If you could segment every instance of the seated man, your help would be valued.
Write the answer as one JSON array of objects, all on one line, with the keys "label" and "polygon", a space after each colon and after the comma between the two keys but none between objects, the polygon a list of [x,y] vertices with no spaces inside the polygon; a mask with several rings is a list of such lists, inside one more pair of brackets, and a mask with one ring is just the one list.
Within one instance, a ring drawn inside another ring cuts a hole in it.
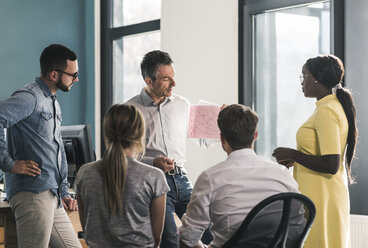
[{"label": "seated man", "polygon": [[203,231],[211,224],[211,232],[214,238],[211,244],[211,248],[221,247],[236,231],[252,208],[262,200],[272,195],[284,192],[298,192],[296,183],[286,167],[258,156],[253,150],[253,146],[258,134],[256,130],[258,119],[257,114],[250,108],[237,104],[225,107],[218,115],[218,125],[221,132],[221,141],[223,149],[228,155],[226,160],[204,171],[197,180],[186,213],[182,218],[182,226],[180,230],[180,247],[202,247],[200,241]]}]

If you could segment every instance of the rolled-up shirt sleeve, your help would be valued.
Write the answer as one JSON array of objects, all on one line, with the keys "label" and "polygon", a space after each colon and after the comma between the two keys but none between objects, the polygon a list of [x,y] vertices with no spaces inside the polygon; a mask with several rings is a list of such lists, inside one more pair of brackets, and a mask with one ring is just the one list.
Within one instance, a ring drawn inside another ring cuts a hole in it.
[{"label": "rolled-up shirt sleeve", "polygon": [[31,93],[27,92],[18,92],[10,97],[0,102],[0,169],[6,172],[10,171],[13,167],[15,162],[14,161],[9,154],[7,145],[7,141],[5,132],[5,128],[8,128],[12,126],[31,115],[35,108],[36,104],[36,99]]},{"label": "rolled-up shirt sleeve", "polygon": [[144,156],[141,161],[146,164],[151,165],[153,166],[153,162],[155,158],[154,157]]},{"label": "rolled-up shirt sleeve", "polygon": [[210,180],[206,172],[203,172],[198,178],[193,190],[190,202],[188,205],[186,214],[183,215],[182,220],[182,225],[179,230],[180,239],[182,242],[190,247],[196,246],[201,238],[203,233],[205,229],[209,227],[210,223],[210,215],[209,208],[210,206],[212,189]]},{"label": "rolled-up shirt sleeve", "polygon": [[0,118],[0,167],[3,171],[7,172],[11,170],[13,167],[15,162],[14,161],[10,156],[8,152],[7,146],[7,142],[5,132],[6,124],[6,120],[1,117]]}]

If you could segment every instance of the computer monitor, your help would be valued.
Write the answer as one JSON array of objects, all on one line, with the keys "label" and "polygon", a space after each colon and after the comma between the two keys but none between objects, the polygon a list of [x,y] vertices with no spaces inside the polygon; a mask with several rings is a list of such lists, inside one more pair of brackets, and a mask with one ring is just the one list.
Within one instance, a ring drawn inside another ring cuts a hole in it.
[{"label": "computer monitor", "polygon": [[93,148],[91,134],[91,129],[89,125],[71,125],[67,126],[61,126],[61,134],[64,146],[68,164],[68,180],[72,188],[78,171],[81,166],[85,164],[96,160],[95,155]]}]

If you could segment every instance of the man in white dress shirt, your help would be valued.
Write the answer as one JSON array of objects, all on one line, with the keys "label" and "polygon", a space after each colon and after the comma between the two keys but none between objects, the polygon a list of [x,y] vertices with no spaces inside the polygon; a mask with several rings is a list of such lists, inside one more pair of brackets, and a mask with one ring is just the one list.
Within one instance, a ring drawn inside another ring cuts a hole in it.
[{"label": "man in white dress shirt", "polygon": [[[173,214],[174,213],[180,218],[184,214],[192,192],[192,184],[188,178],[187,173],[184,167],[185,161],[185,149],[187,135],[188,117],[190,103],[186,98],[171,93],[176,85],[173,62],[169,54],[162,51],[157,50],[149,52],[145,55],[141,63],[141,72],[146,85],[139,94],[126,102],[140,109],[145,119],[146,133],[146,152],[141,161],[145,163],[161,169],[165,174],[170,190],[167,195],[165,221],[160,248],[177,248],[179,244],[177,229]],[[208,242],[212,239],[208,232],[201,241]]]},{"label": "man in white dress shirt", "polygon": [[203,247],[200,241],[203,231],[211,224],[211,232],[214,240],[210,244],[212,248],[220,247],[231,237],[241,224],[246,216],[254,206],[264,199],[275,194],[285,192],[298,192],[298,186],[286,167],[273,162],[259,156],[253,151],[253,146],[258,134],[256,129],[258,121],[256,112],[243,105],[235,104],[226,107],[219,113],[218,123],[221,133],[221,141],[223,149],[228,155],[226,160],[204,171],[198,178],[193,190],[190,202],[187,207],[187,211],[182,218],[182,226],[180,230],[180,247]]}]

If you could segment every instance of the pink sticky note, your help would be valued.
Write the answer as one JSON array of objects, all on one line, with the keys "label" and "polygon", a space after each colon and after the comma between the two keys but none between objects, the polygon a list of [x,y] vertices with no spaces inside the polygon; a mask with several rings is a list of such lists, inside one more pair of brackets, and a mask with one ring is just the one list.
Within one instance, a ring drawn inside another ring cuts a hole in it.
[{"label": "pink sticky note", "polygon": [[218,115],[220,111],[220,107],[215,106],[199,105],[194,105],[190,106],[189,117],[188,138],[201,138],[216,139],[220,139],[220,131],[217,125],[217,121]]}]

